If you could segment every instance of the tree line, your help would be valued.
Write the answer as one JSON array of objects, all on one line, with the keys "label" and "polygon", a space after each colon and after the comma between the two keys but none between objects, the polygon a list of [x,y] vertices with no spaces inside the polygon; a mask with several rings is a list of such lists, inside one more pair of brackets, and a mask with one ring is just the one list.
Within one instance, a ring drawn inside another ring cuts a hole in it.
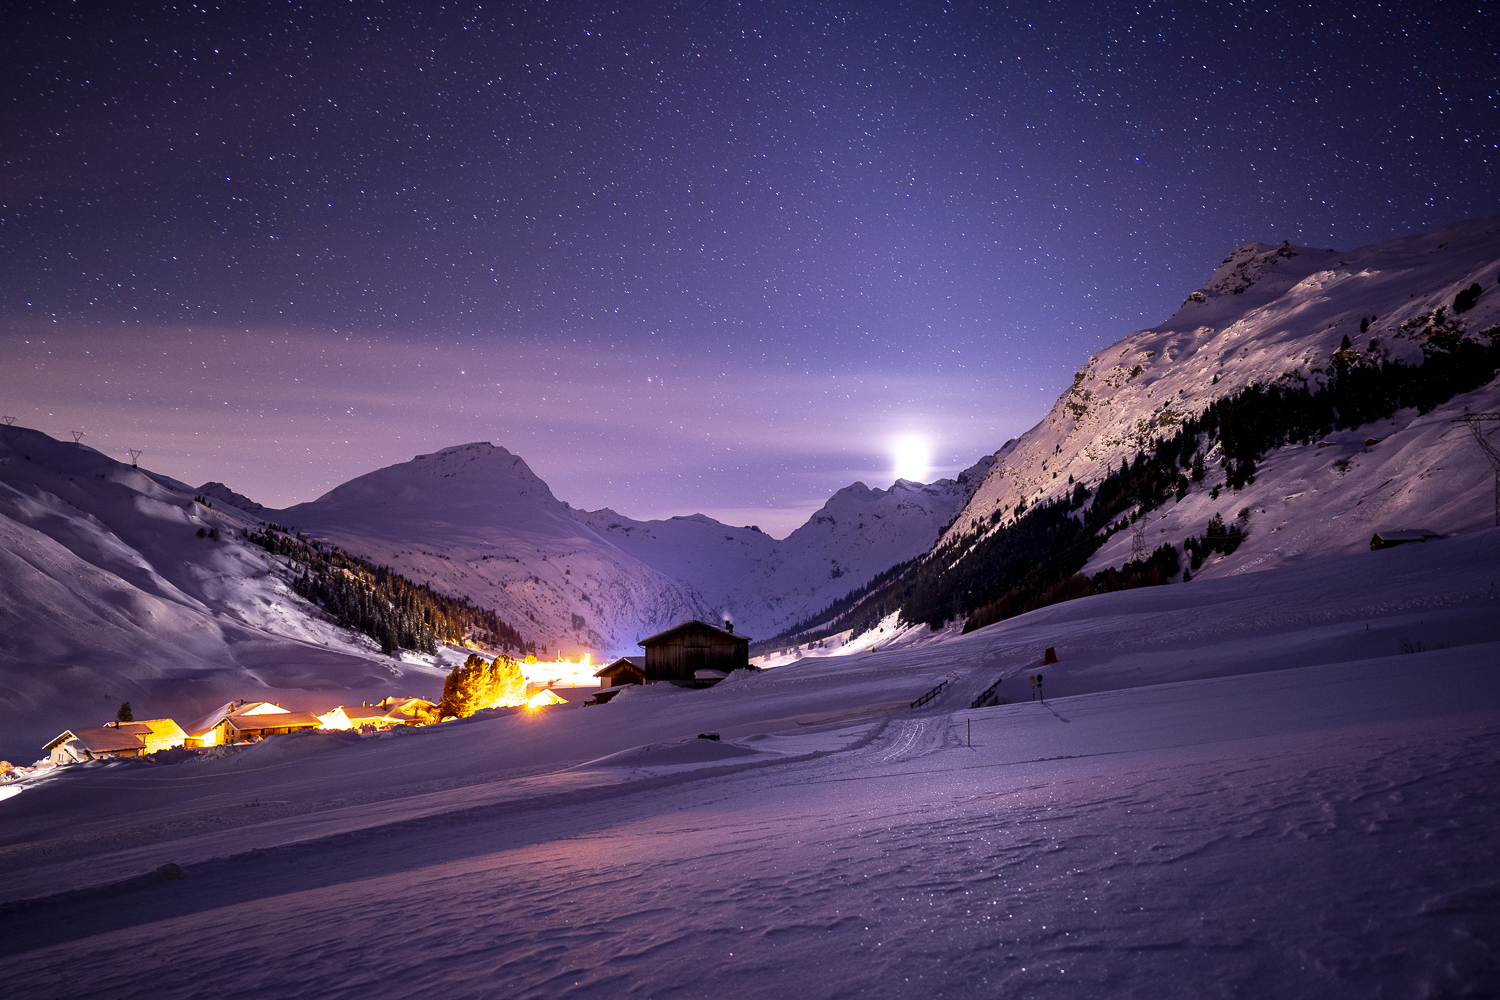
[{"label": "tree line", "polygon": [[438,642],[460,643],[466,639],[491,647],[534,654],[536,643],[525,641],[519,632],[491,610],[474,604],[466,597],[452,597],[410,580],[386,566],[373,564],[334,546],[326,546],[303,535],[294,536],[281,525],[269,524],[258,532],[251,531],[246,538],[275,555],[288,557],[301,572],[293,577],[293,590],[326,610],[339,625],[369,635],[388,655],[401,647],[432,654]]}]

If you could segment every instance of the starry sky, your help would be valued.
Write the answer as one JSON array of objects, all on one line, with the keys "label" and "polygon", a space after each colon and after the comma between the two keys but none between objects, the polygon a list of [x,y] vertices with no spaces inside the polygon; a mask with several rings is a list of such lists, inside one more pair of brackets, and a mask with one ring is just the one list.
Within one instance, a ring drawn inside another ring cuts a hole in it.
[{"label": "starry sky", "polygon": [[61,438],[81,428],[85,443],[193,484],[217,479],[271,507],[309,500],[355,475],[446,446],[488,439],[521,455],[564,501],[644,518],[700,512],[784,535],[850,481],[889,486],[898,437],[927,444],[927,479],[952,475],[1038,421],[1091,351],[1168,317],[1231,248],[1252,240],[1347,248],[1500,211],[1500,37],[1493,11],[1478,3],[741,3],[347,3],[210,6],[10,4],[0,55],[0,411]]}]

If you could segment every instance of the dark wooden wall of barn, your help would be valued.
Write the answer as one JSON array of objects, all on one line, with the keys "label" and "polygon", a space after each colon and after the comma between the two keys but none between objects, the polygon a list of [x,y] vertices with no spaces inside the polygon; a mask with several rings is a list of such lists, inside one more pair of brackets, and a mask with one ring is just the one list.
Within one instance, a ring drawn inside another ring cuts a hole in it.
[{"label": "dark wooden wall of barn", "polygon": [[697,669],[711,669],[727,672],[737,669],[749,669],[748,640],[732,638],[716,631],[704,629],[685,629],[664,637],[646,646],[646,676],[648,681],[660,680],[692,682]]}]

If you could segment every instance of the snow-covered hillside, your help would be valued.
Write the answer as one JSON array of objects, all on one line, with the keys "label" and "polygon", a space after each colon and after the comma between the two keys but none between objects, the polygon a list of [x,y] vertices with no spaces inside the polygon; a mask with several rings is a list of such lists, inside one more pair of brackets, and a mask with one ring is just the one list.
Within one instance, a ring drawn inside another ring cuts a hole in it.
[{"label": "snow-covered hillside", "polygon": [[[1500,325],[1500,216],[1348,251],[1248,243],[1228,256],[1201,290],[1192,293],[1174,316],[1159,326],[1131,334],[1089,358],[1043,421],[998,452],[992,470],[942,541],[945,546],[986,521],[993,512],[1070,492],[1073,480],[1091,484],[1212,401],[1255,383],[1319,381],[1346,336],[1357,356],[1419,361],[1425,344]],[[1458,316],[1452,308],[1456,295],[1476,282],[1484,289],[1473,309]],[[1431,463],[1411,452],[1411,475]]]},{"label": "snow-covered hillside", "polygon": [[362,557],[391,566],[408,577],[491,608],[528,638],[559,652],[623,653],[634,649],[635,640],[688,618],[710,618],[716,611],[688,585],[660,573],[600,536],[552,493],[519,456],[485,441],[451,448],[366,474],[338,487],[317,500],[277,512],[276,519],[330,541]]},{"label": "snow-covered hillside", "polygon": [[[329,624],[291,591],[265,551],[230,536],[252,523],[234,509],[196,504],[192,488],[112,460],[87,446],[56,440],[33,429],[0,427],[0,756],[28,763],[39,755],[41,744],[68,727],[100,725],[113,719],[120,701],[130,701],[138,714],[191,719],[231,697],[325,701],[400,693],[409,685],[426,691],[438,684],[434,670],[381,656],[371,643]],[[218,527],[223,537],[217,541],[197,534]]]}]

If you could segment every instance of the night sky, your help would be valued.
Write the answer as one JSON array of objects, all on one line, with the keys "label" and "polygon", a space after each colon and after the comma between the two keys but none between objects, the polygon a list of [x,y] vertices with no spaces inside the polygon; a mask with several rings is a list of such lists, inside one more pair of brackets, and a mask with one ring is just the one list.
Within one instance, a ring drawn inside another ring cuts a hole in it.
[{"label": "night sky", "polygon": [[1483,4],[743,4],[705,0],[682,4],[280,4],[226,8],[9,4],[0,52],[0,411],[59,437],[81,428],[87,444],[196,484],[216,478],[270,506],[309,500],[349,477],[447,445],[489,439],[522,455],[562,500],[645,518],[700,511],[783,535],[848,482],[890,485],[895,438],[912,435],[931,446],[929,479],[953,474],[1040,419],[1087,354],[1133,330],[1163,321],[1234,246],[1253,240],[1348,248],[1500,210],[1500,30]]}]

